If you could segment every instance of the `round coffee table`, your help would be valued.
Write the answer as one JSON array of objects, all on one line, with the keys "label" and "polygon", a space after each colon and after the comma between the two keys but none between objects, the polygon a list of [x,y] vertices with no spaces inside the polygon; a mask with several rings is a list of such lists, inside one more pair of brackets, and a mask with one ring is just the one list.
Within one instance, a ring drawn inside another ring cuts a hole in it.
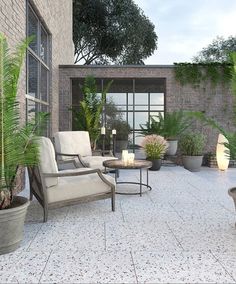
[{"label": "round coffee table", "polygon": [[[149,189],[150,190],[152,189],[150,185],[149,184],[148,173],[148,169],[152,166],[152,162],[151,161],[143,160],[134,160],[134,162],[130,164],[124,163],[124,161],[120,160],[107,160],[102,163],[106,170],[106,168],[111,168],[115,169],[115,178],[116,184],[135,184],[140,186],[140,188],[139,192],[135,193],[125,192],[115,192],[118,194],[124,194],[135,195],[140,194],[138,195],[142,196],[142,188],[143,186]],[[117,179],[117,173],[119,169],[127,170],[130,169],[139,169],[140,173],[140,177],[139,182],[118,182]],[[146,171],[146,183],[143,183],[142,180],[142,170],[145,169]]]}]

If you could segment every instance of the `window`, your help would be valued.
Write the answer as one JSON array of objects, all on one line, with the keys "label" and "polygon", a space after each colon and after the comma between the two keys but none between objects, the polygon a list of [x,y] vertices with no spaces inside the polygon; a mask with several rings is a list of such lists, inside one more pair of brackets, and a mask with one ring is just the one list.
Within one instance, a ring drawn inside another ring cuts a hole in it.
[{"label": "window", "polygon": [[30,5],[28,3],[27,18],[27,36],[32,38],[27,51],[27,75],[26,98],[26,108],[27,120],[35,118],[36,113],[41,112],[49,112],[49,80],[50,76],[49,57],[49,35],[45,28]]}]

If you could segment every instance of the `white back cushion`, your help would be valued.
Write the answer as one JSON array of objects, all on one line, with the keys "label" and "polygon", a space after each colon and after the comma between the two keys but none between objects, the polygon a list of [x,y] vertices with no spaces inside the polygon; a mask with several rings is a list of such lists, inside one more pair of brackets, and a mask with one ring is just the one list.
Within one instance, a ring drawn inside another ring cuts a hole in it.
[{"label": "white back cushion", "polygon": [[[39,139],[40,159],[40,169],[42,173],[58,173],[58,169],[56,160],[55,159],[55,153],[53,145],[50,139],[46,137],[40,137]],[[58,184],[58,178],[45,178],[45,182],[47,187],[49,187],[54,186]]]},{"label": "white back cushion", "polygon": [[[61,131],[63,132],[58,132],[54,135],[56,152],[61,153],[78,155],[79,154],[82,156],[91,156],[92,154],[90,142],[89,133],[86,131]],[[61,159],[71,159],[71,157],[67,157],[65,156]]]}]

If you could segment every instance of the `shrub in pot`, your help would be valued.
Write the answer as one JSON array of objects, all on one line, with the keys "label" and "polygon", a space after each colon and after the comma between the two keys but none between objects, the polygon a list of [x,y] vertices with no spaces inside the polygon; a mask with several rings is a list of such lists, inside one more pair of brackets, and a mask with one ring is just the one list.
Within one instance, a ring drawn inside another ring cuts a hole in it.
[{"label": "shrub in pot", "polygon": [[180,137],[179,144],[180,151],[182,155],[182,159],[184,167],[185,168],[189,170],[194,172],[199,171],[202,164],[203,156],[203,150],[205,142],[205,137],[200,133],[186,133]]},{"label": "shrub in pot", "polygon": [[18,46],[16,52],[10,56],[7,45],[6,39],[0,32],[0,254],[11,252],[19,246],[22,239],[23,226],[27,208],[29,203],[26,198],[18,196],[14,196],[14,192],[17,185],[18,178],[25,166],[34,165],[38,163],[39,152],[35,134],[37,127],[34,123],[29,123],[24,126],[20,125],[19,105],[16,99],[17,93],[17,85],[23,60],[25,57],[25,53],[28,42],[24,41]]},{"label": "shrub in pot", "polygon": [[152,161],[152,168],[151,166],[150,170],[160,170],[161,166],[162,159],[167,149],[167,142],[164,138],[164,137],[157,135],[148,135],[144,137],[144,138],[141,145],[144,149],[147,159],[148,160]]},{"label": "shrub in pot", "polygon": [[172,112],[169,112],[164,115],[160,112],[158,116],[151,116],[150,121],[143,125],[140,125],[142,132],[143,135],[154,134],[164,136],[167,141],[168,145],[168,148],[166,152],[166,155],[175,155],[177,150],[178,144],[178,137],[191,125],[192,121],[192,120],[185,116],[184,112],[182,111],[176,111]]}]

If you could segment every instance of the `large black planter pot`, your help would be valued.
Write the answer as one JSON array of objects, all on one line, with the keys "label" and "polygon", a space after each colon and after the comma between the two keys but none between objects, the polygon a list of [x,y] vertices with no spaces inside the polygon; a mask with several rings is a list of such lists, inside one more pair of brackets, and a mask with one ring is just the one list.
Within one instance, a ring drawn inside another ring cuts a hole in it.
[{"label": "large black planter pot", "polygon": [[155,171],[156,171],[160,170],[162,162],[162,160],[160,159],[153,160],[147,159],[150,160],[152,163],[152,167],[148,169],[150,170]]},{"label": "large black planter pot", "polygon": [[28,205],[29,207],[29,202],[25,197],[19,196],[15,196],[11,208],[0,210],[0,255],[3,254],[11,252],[15,250],[19,247],[23,237],[23,232],[25,217],[27,210]]}]

